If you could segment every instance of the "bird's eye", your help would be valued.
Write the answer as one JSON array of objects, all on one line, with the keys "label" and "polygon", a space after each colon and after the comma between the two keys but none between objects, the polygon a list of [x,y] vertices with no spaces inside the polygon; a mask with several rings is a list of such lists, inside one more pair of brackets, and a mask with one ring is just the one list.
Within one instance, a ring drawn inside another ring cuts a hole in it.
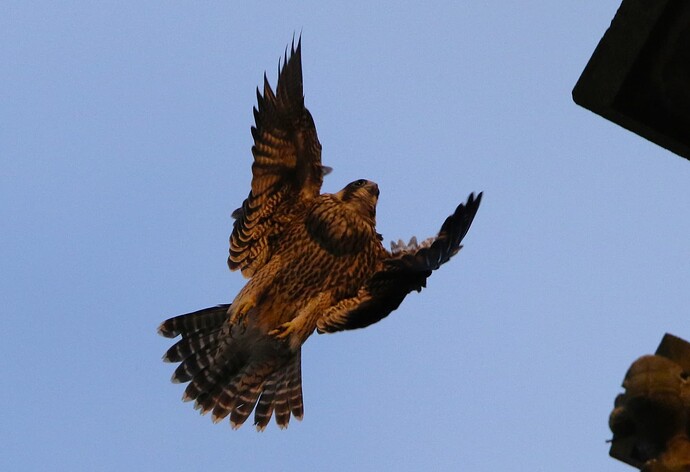
[{"label": "bird's eye", "polygon": [[367,182],[368,181],[364,179],[360,179],[352,183],[352,186],[355,188],[359,188],[365,186]]}]

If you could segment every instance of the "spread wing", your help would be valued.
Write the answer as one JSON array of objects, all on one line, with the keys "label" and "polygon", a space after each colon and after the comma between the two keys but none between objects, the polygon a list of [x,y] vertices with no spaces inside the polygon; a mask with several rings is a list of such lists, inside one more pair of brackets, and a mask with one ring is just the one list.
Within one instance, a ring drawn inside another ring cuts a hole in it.
[{"label": "spread wing", "polygon": [[413,238],[407,246],[401,242],[392,244],[392,251],[382,263],[382,268],[378,271],[360,288],[356,297],[343,300],[326,312],[318,321],[317,328],[320,333],[362,328],[374,323],[385,317],[399,306],[407,294],[414,290],[419,291],[426,286],[426,280],[432,272],[446,262],[461,249],[461,241],[469,230],[482,198],[482,192],[476,198],[471,193],[466,203],[459,205],[453,214],[445,220],[438,235],[419,244]]},{"label": "spread wing", "polygon": [[251,191],[241,207],[232,213],[236,220],[231,234],[228,264],[231,270],[241,269],[244,276],[249,277],[270,258],[276,237],[290,220],[303,209],[307,202],[319,195],[324,174],[329,170],[321,165],[321,148],[312,116],[304,105],[300,39],[296,48],[293,41],[289,58],[286,51],[283,67],[280,71],[275,94],[264,75],[263,95],[257,90],[257,105],[254,109],[255,126],[251,129],[254,140]]}]

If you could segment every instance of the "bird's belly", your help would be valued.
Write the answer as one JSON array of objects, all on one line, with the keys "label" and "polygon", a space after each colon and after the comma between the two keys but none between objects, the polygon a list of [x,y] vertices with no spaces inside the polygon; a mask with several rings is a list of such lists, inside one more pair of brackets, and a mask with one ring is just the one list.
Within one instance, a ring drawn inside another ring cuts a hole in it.
[{"label": "bird's belly", "polygon": [[311,333],[315,327],[316,320],[324,311],[344,298],[354,296],[374,269],[371,262],[374,258],[365,250],[355,254],[335,255],[316,244],[312,243],[300,250],[298,245],[288,245],[286,249],[275,254],[269,262],[256,272],[237,296],[233,305],[244,308],[251,307],[247,321],[254,324],[262,331],[267,333],[284,323],[291,321],[301,315],[305,318],[303,328]]}]

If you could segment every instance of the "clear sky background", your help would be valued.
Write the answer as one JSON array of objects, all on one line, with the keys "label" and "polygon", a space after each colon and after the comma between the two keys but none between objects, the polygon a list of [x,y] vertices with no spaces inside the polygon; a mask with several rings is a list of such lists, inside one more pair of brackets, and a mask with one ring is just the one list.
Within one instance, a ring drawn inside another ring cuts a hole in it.
[{"label": "clear sky background", "polygon": [[[225,470],[494,470],[627,471],[631,468],[608,457],[608,416],[626,369],[638,356],[654,351],[665,331],[689,339],[690,273],[690,163],[573,104],[570,92],[619,5],[619,0],[534,1],[478,2],[243,2],[3,2],[0,24],[0,304],[2,335],[0,346],[0,469],[28,471]],[[484,200],[461,253],[431,277],[427,290],[410,296],[392,316],[365,330],[310,338],[303,349],[305,418],[281,432],[273,422],[261,435],[249,424],[233,432],[226,421],[216,426],[179,400],[184,387],[168,382],[174,367],[159,360],[171,342],[155,334],[159,321],[171,316],[231,300],[245,282],[239,273],[230,273],[225,264],[232,212],[246,196],[250,182],[252,106],[265,69],[273,84],[284,47],[302,30],[304,89],[323,147],[323,162],[335,169],[323,186],[329,193],[360,177],[379,183],[378,229],[387,240],[435,235],[445,217],[472,191],[485,191]]]}]

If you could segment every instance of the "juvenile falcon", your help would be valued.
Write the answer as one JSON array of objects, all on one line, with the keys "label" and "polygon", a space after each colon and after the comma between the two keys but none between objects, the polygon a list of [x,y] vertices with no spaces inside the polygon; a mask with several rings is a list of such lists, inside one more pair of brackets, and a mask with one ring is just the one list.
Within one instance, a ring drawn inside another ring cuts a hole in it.
[{"label": "juvenile falcon", "polygon": [[164,354],[164,361],[180,363],[172,377],[173,383],[189,382],[182,400],[193,401],[203,415],[211,410],[214,423],[228,416],[234,429],[242,425],[253,410],[256,428],[263,431],[274,412],[278,426],[287,427],[291,415],[301,420],[303,413],[301,377],[301,346],[315,329],[320,333],[361,328],[381,320],[398,307],[409,292],[422,290],[430,273],[458,252],[479,206],[482,194],[472,195],[447,218],[437,236],[418,244],[414,237],[409,244],[393,243],[390,253],[383,246],[374,225],[379,190],[376,183],[363,179],[354,181],[335,194],[320,194],[323,177],[329,169],[321,164],[321,150],[312,116],[304,106],[300,41],[285,55],[275,94],[264,75],[263,95],[257,88],[257,106],[254,110],[255,125],[251,130],[254,139],[251,189],[241,208],[235,210],[228,260],[230,270],[240,270],[249,281],[231,303],[167,319],[159,326],[159,334],[171,338],[181,335],[181,339]]}]

